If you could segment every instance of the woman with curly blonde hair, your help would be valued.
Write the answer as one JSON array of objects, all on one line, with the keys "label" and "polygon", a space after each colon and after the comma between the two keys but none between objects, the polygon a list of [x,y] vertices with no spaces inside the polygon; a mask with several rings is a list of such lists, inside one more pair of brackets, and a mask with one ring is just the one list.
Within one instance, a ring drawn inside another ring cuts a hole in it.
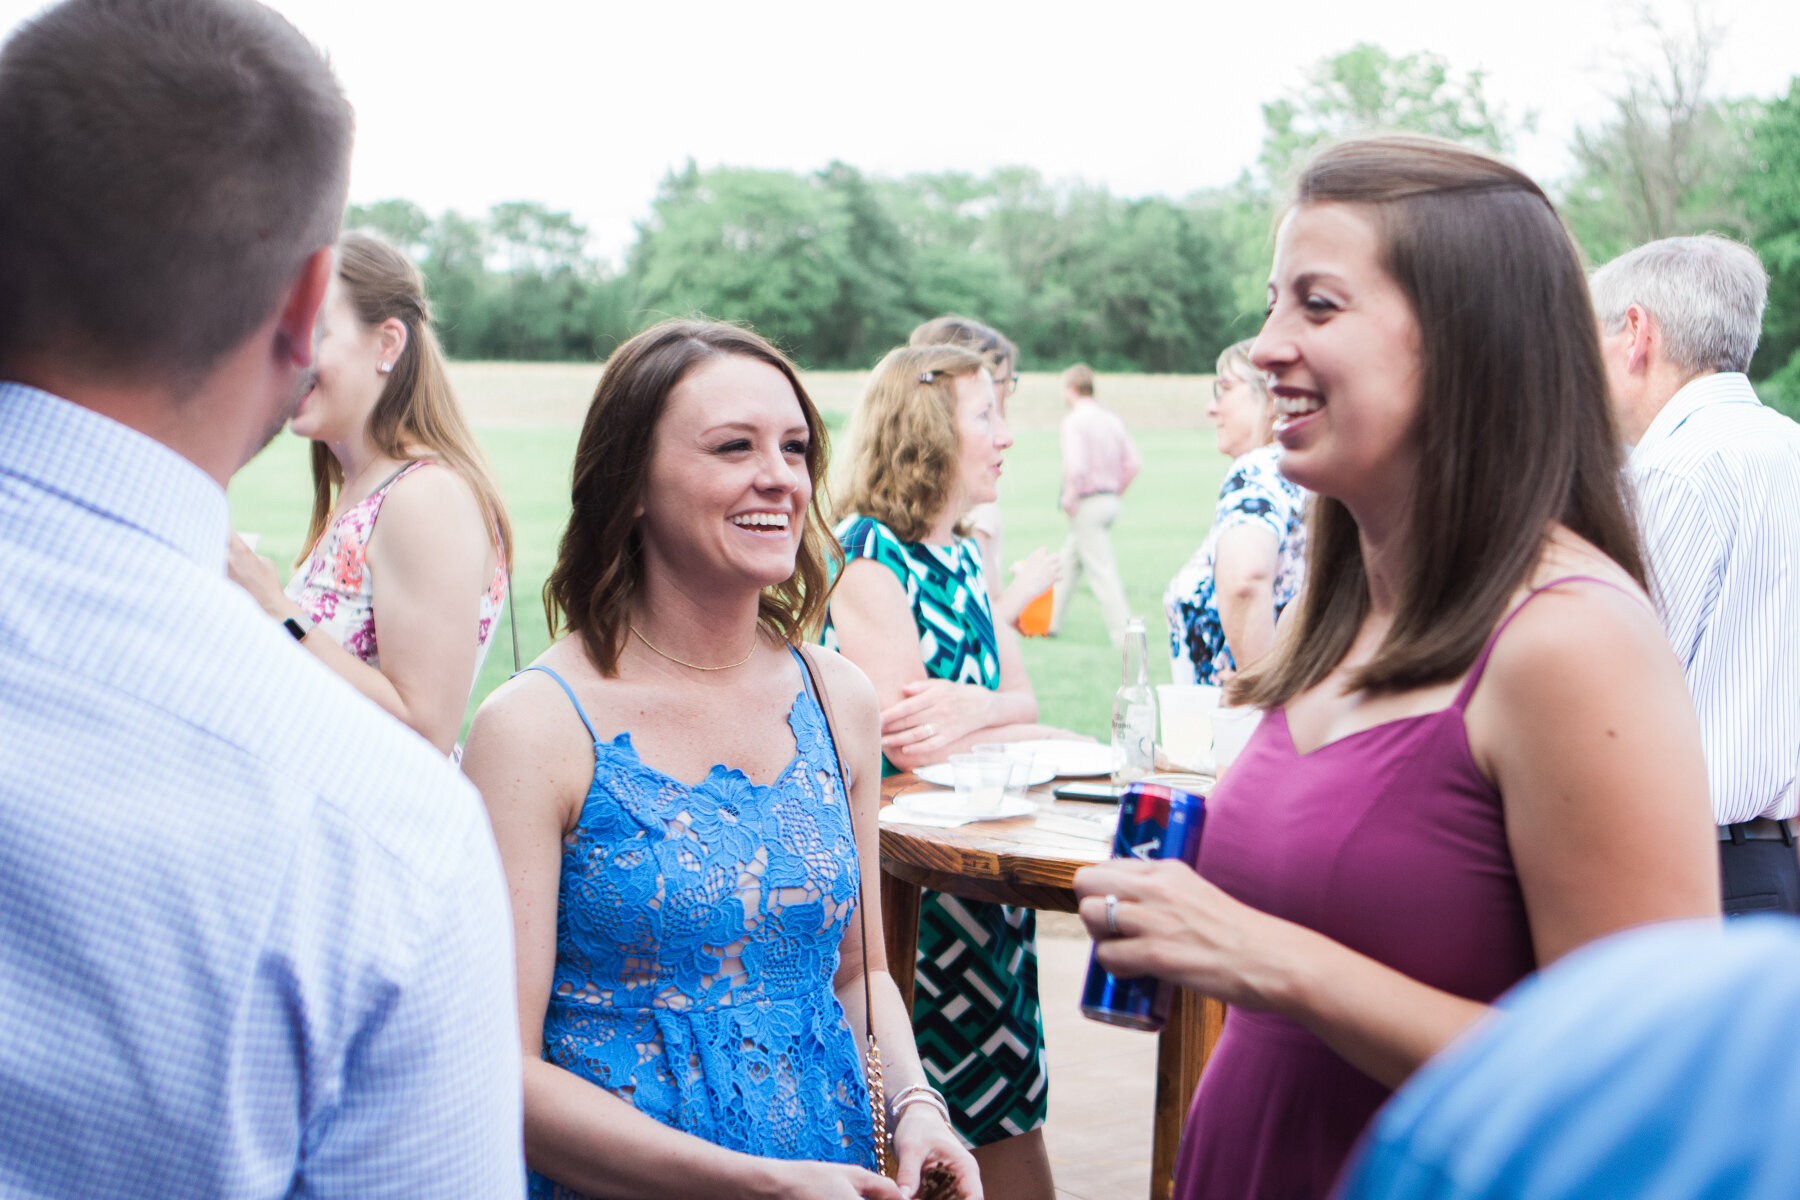
[{"label": "woman with curly blonde hair", "polygon": [[[994,620],[983,556],[964,525],[971,507],[994,499],[1005,452],[1013,444],[984,359],[961,347],[931,346],[895,349],[877,367],[858,409],[837,534],[847,561],[832,598],[826,637],[873,681],[881,708],[883,749],[891,766],[906,771],[979,743],[1073,735],[1037,724],[1038,709],[1012,629]],[[961,901],[926,891],[921,913],[914,1024],[928,1073],[944,1081],[957,1132],[973,1146],[989,1197],[1049,1197],[1054,1193],[1041,1135],[1047,1096],[1041,1018],[1037,999],[1034,913],[1028,909]]]}]

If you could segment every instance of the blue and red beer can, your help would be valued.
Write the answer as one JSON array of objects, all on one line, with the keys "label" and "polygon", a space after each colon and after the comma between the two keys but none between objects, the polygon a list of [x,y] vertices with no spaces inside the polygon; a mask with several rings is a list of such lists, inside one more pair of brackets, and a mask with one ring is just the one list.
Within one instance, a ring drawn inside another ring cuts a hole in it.
[{"label": "blue and red beer can", "polygon": [[[1151,861],[1178,859],[1192,866],[1196,860],[1205,817],[1204,795],[1161,784],[1141,782],[1131,784],[1122,796],[1113,857]],[[1082,1014],[1097,1021],[1145,1031],[1158,1031],[1164,1028],[1173,994],[1173,985],[1151,977],[1123,979],[1114,976],[1098,965],[1097,954],[1091,957],[1081,1002]]]}]

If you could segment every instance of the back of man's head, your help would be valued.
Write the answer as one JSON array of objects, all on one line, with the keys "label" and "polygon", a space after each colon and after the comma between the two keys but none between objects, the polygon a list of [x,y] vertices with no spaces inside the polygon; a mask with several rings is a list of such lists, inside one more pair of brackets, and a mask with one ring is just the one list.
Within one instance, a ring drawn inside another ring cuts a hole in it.
[{"label": "back of man's head", "polygon": [[273,315],[308,258],[335,239],[346,195],[352,115],[326,61],[286,20],[252,0],[67,0],[21,26],[0,50],[0,374],[21,360],[53,361],[95,376],[192,377],[203,373]]},{"label": "back of man's head", "polygon": [[1666,238],[1640,246],[1596,270],[1589,280],[1593,302],[1602,329],[1611,334],[1624,326],[1629,307],[1636,304],[1653,317],[1662,335],[1663,353],[1673,365],[1696,375],[1716,371],[1745,372],[1759,340],[1768,284],[1767,274],[1754,250],[1721,236],[1711,235]]},{"label": "back of man's head", "polygon": [[1061,377],[1062,386],[1078,396],[1093,397],[1095,393],[1096,374],[1086,363],[1077,363],[1065,369]]}]

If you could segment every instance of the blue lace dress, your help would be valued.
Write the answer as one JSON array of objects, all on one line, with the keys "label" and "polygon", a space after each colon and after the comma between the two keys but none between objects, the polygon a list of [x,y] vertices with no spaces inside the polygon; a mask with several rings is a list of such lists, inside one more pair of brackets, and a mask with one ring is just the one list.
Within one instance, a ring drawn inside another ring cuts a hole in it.
[{"label": "blue lace dress", "polygon": [[[594,739],[595,775],[576,828],[565,840],[559,893],[556,966],[543,1031],[543,1058],[605,1088],[665,1124],[730,1149],[767,1157],[874,1165],[872,1133],[859,1049],[832,987],[842,937],[856,913],[858,855],[826,722],[806,680],[788,715],[797,754],[772,785],[756,785],[739,770],[719,764],[694,788],[643,764],[625,731],[602,742],[564,680],[539,666],[562,686]],[[529,1191],[534,1200],[568,1200],[579,1195],[533,1172]]]}]

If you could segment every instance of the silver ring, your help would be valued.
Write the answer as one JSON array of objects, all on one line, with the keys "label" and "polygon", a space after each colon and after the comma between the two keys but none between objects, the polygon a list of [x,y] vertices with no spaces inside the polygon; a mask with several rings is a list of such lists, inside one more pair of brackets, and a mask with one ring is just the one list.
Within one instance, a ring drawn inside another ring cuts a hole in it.
[{"label": "silver ring", "polygon": [[923,739],[928,739],[935,736],[935,725],[927,723],[919,726]]},{"label": "silver ring", "polygon": [[1105,908],[1104,924],[1107,935],[1114,937],[1122,935],[1117,920],[1118,905],[1119,899],[1116,894],[1108,894],[1104,896]]}]

